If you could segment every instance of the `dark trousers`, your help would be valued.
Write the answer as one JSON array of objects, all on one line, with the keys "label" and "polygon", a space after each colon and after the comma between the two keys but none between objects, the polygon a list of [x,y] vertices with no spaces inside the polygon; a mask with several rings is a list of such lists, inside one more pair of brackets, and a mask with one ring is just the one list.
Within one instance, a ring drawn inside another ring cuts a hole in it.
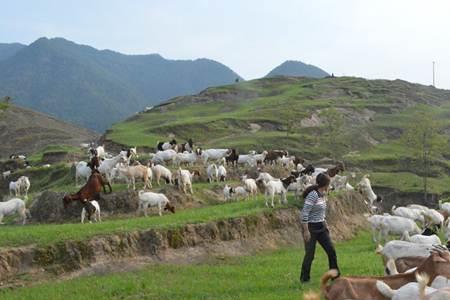
[{"label": "dark trousers", "polygon": [[328,257],[329,269],[338,269],[336,252],[332,242],[330,238],[329,231],[324,222],[318,223],[308,223],[308,227],[311,237],[309,241],[305,245],[305,255],[303,260],[300,278],[301,281],[310,281],[310,272],[312,263],[314,259],[316,243],[318,241],[319,243],[325,251]]}]

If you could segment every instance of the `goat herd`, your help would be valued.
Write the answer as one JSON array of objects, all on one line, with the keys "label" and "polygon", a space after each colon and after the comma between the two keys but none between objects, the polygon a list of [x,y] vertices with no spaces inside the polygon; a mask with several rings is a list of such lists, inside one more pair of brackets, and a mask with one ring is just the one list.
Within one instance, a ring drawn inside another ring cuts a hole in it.
[{"label": "goat herd", "polygon": [[[99,193],[108,186],[111,192],[111,183],[122,180],[127,183],[127,188],[136,190],[136,179],[143,180],[143,188],[138,192],[139,208],[147,217],[147,207],[156,206],[161,216],[164,209],[175,213],[175,208],[166,195],[145,190],[152,189],[152,180],[159,186],[161,179],[167,184],[174,184],[185,194],[194,194],[192,184],[196,176],[200,179],[199,165],[205,173],[207,182],[223,182],[223,195],[225,202],[234,199],[255,199],[261,187],[264,191],[266,206],[274,207],[274,197],[279,196],[279,204],[287,202],[287,193],[292,191],[297,199],[307,187],[315,182],[315,177],[322,172],[326,172],[331,178],[331,188],[335,190],[355,190],[350,184],[348,176],[338,175],[345,169],[341,162],[330,168],[316,168],[311,165],[305,165],[305,161],[282,150],[272,150],[259,153],[252,151],[246,154],[240,154],[234,149],[195,149],[191,139],[182,145],[173,141],[158,143],[156,153],[152,153],[148,162],[141,164],[135,147],[124,150],[115,156],[108,155],[103,146],[89,149],[91,156],[89,162],[78,162],[75,166],[75,185],[82,178],[87,181],[77,193],[64,196],[63,202],[65,208],[73,201],[83,202],[81,221],[92,216],[97,221],[101,221],[99,200]],[[361,178],[356,188],[364,197],[371,214],[367,216],[373,232],[373,240],[378,244],[387,240],[390,235],[398,235],[401,239],[389,241],[383,246],[379,245],[376,252],[383,257],[387,276],[381,277],[340,277],[331,285],[327,285],[328,280],[336,276],[336,270],[331,270],[325,273],[321,281],[321,289],[326,299],[419,299],[419,293],[422,293],[421,299],[449,299],[450,291],[450,254],[441,244],[440,238],[432,232],[436,227],[448,240],[450,233],[448,218],[450,211],[450,203],[441,204],[438,210],[418,205],[410,205],[406,207],[392,207],[391,214],[381,214],[380,206],[382,199],[373,192],[368,174]],[[19,213],[25,223],[27,212],[24,201],[18,198],[0,203],[0,223],[4,215]],[[30,186],[30,180],[24,176],[10,183],[10,193],[17,197],[21,194],[26,195]],[[258,170],[257,176],[252,178],[247,174],[240,174],[240,185],[231,185],[228,175],[231,167],[237,174],[241,165]],[[290,171],[289,176],[277,179],[263,169],[268,165],[278,165]],[[447,298],[435,298],[444,293]],[[430,281],[432,287],[426,287]]]}]

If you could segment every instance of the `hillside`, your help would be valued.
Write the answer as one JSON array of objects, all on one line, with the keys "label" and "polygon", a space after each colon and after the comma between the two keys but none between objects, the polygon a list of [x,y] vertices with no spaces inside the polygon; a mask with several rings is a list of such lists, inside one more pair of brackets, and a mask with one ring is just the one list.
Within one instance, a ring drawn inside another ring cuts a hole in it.
[{"label": "hillside", "polygon": [[[334,107],[344,116],[348,137],[346,153],[343,158],[347,165],[373,172],[374,180],[385,186],[412,191],[420,191],[421,180],[413,171],[410,151],[399,143],[399,138],[406,125],[414,121],[414,113],[423,110],[429,111],[444,126],[440,129],[445,133],[449,132],[450,126],[448,119],[450,112],[450,91],[437,89],[432,87],[409,83],[401,80],[370,80],[348,77],[316,79],[308,78],[278,77],[250,81],[222,87],[210,88],[194,96],[177,97],[154,108],[115,125],[108,131],[104,139],[117,144],[134,145],[153,150],[157,141],[167,140],[170,134],[174,134],[177,139],[181,141],[192,138],[197,145],[204,147],[234,147],[243,152],[253,149],[260,151],[264,149],[284,148],[315,162],[325,157],[333,157],[334,149],[326,146],[322,143],[321,136],[324,131],[320,113],[325,109]],[[450,192],[445,181],[450,173],[450,165],[446,159],[450,154],[450,148],[446,147],[441,154],[441,159],[434,162],[437,177],[431,179],[430,185],[435,193]],[[286,130],[287,121],[293,118],[297,121],[298,127],[289,135]]]},{"label": "hillside", "polygon": [[227,67],[215,61],[206,59],[188,60],[168,60],[156,54],[148,55],[126,55],[108,50],[100,51],[91,47],[74,43],[61,38],[50,39],[42,38],[21,49],[13,48],[7,53],[6,46],[0,47],[0,58],[3,51],[5,59],[0,60],[0,95],[11,95],[16,103],[57,117],[64,120],[101,132],[112,124],[131,115],[147,106],[152,106],[162,101],[176,96],[196,93],[208,87],[232,83],[240,76]]},{"label": "hillside", "polygon": [[323,78],[330,75],[328,73],[321,69],[313,65],[307,64],[300,61],[286,61],[275,68],[268,73],[265,77],[286,76],[306,77],[319,78]]},{"label": "hillside", "polygon": [[68,146],[79,147],[80,143],[93,141],[98,138],[97,134],[93,132],[58,120],[47,115],[24,108],[13,105],[6,105],[2,102],[0,105],[0,158],[7,158],[10,154],[15,153],[29,154],[38,152],[51,145]]}]

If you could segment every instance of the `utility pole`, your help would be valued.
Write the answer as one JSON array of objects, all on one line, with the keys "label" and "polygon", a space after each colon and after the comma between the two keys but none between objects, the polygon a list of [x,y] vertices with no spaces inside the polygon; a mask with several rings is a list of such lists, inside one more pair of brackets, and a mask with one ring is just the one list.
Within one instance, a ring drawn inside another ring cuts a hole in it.
[{"label": "utility pole", "polygon": [[432,62],[433,70],[433,87],[435,87],[435,61]]}]

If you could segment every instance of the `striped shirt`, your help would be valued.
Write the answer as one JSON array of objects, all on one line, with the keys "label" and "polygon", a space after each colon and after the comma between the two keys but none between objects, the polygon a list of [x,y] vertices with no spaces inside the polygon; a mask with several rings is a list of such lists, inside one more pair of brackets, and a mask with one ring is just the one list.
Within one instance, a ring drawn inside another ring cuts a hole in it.
[{"label": "striped shirt", "polygon": [[302,216],[302,223],[311,223],[324,222],[325,220],[326,206],[326,202],[325,197],[321,195],[317,190],[313,190],[306,196],[301,214]]}]

